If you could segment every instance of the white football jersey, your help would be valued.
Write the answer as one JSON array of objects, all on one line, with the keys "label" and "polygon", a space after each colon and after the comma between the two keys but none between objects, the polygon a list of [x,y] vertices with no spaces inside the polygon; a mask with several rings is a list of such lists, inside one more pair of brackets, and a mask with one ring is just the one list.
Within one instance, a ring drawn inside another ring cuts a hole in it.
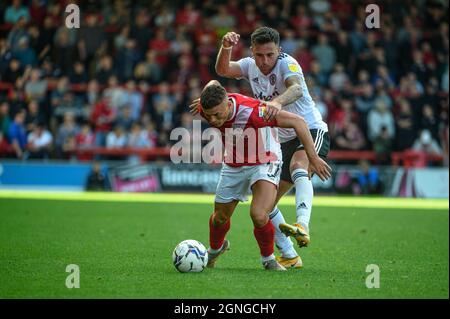
[{"label": "white football jersey", "polygon": [[[249,81],[255,98],[261,100],[270,101],[286,91],[285,81],[288,77],[293,76],[299,77],[303,94],[301,98],[294,102],[283,107],[284,110],[297,114],[303,117],[308,125],[309,129],[320,129],[328,132],[327,124],[322,119],[321,115],[309,93],[301,67],[297,61],[286,53],[280,53],[277,63],[271,72],[266,76],[260,71],[252,57],[243,58],[238,61],[243,77]],[[296,132],[292,129],[278,128],[280,142],[283,143],[296,138]]]}]

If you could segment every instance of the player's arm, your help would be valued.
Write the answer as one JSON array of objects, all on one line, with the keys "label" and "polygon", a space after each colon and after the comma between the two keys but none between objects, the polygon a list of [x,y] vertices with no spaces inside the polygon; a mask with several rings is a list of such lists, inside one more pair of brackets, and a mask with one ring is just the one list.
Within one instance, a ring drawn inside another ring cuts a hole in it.
[{"label": "player's arm", "polygon": [[265,115],[265,120],[269,120],[273,119],[280,110],[285,106],[294,102],[302,97],[302,93],[300,80],[298,76],[293,75],[286,78],[285,82],[286,88],[287,88],[285,92],[274,99],[272,101],[266,102],[267,107],[267,111]]},{"label": "player's arm", "polygon": [[220,76],[231,78],[238,78],[242,77],[242,72],[240,67],[238,63],[234,61],[230,61],[231,59],[231,52],[234,45],[239,41],[240,35],[234,32],[227,32],[222,39],[222,44],[217,57],[215,67],[216,73]]},{"label": "player's arm", "polygon": [[308,126],[305,121],[301,116],[286,111],[280,110],[275,117],[276,122],[278,127],[285,128],[293,128],[303,145],[309,160],[309,172],[311,177],[311,172],[315,172],[323,181],[331,177],[331,169],[329,165],[323,160],[319,157],[315,150],[314,143],[310,132]]}]

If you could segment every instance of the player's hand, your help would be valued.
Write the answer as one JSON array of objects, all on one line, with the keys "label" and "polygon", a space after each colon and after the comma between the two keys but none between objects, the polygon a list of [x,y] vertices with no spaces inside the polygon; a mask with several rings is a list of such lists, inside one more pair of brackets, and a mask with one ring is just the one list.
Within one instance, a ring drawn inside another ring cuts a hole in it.
[{"label": "player's hand", "polygon": [[191,115],[195,116],[196,115],[199,113],[200,98],[196,98],[198,99],[193,100],[189,106],[190,111]]},{"label": "player's hand", "polygon": [[264,102],[264,106],[266,106],[266,110],[264,114],[264,119],[265,121],[269,121],[273,120],[281,109],[282,107],[280,103],[273,101],[269,102]]},{"label": "player's hand", "polygon": [[228,48],[233,46],[237,44],[240,38],[240,35],[234,32],[229,32],[225,34],[222,39],[222,45],[224,48]]},{"label": "player's hand", "polygon": [[319,176],[322,181],[324,181],[330,178],[332,170],[330,166],[322,159],[318,156],[317,156],[312,159],[309,160],[308,175],[311,180],[311,178],[313,173],[315,173]]}]

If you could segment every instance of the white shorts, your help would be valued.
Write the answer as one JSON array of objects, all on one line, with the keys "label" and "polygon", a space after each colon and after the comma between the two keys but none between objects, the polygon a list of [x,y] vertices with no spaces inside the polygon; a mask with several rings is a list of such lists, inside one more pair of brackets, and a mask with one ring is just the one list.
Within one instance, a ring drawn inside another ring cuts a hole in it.
[{"label": "white shorts", "polygon": [[224,163],[223,163],[216,191],[215,202],[222,203],[228,203],[234,200],[243,201],[247,201],[247,196],[249,193],[252,185],[259,180],[265,180],[271,182],[278,188],[278,186],[280,179],[282,165],[282,161],[278,161],[270,163],[252,166],[231,167]]}]

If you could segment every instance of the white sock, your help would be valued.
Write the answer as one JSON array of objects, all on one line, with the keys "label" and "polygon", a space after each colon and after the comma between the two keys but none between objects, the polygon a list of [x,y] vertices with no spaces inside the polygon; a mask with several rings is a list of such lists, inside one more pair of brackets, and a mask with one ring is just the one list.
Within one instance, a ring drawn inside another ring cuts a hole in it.
[{"label": "white sock", "polygon": [[278,249],[284,258],[293,258],[299,256],[293,247],[293,243],[290,238],[283,234],[279,228],[280,223],[285,223],[284,217],[278,207],[275,207],[269,216],[275,229],[275,243]]},{"label": "white sock", "polygon": [[261,260],[263,264],[264,263],[270,260],[276,259],[275,258],[274,254],[269,255],[271,256],[261,256]]},{"label": "white sock", "polygon": [[297,222],[305,228],[309,233],[309,225],[311,214],[312,205],[314,192],[311,180],[309,180],[307,171],[303,169],[295,169],[292,173],[292,179],[295,185],[296,208],[296,212]]}]

